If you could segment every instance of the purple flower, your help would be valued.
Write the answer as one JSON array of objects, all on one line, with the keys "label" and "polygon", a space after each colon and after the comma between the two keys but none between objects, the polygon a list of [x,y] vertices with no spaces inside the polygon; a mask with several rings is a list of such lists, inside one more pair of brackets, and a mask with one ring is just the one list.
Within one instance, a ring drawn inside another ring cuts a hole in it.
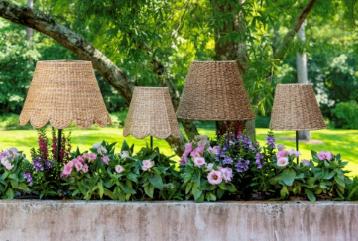
[{"label": "purple flower", "polygon": [[32,185],[33,180],[32,176],[30,172],[25,172],[23,175],[25,180],[26,180],[28,184]]},{"label": "purple flower", "polygon": [[37,158],[33,160],[33,166],[36,171],[43,171],[44,169],[44,167],[41,161],[41,158]]},{"label": "purple flower", "polygon": [[302,162],[304,166],[308,166],[308,167],[312,165],[311,162],[311,161],[305,159],[300,162]]},{"label": "purple flower", "polygon": [[236,167],[236,171],[240,173],[245,172],[249,169],[249,166],[250,162],[251,161],[247,160],[240,159],[237,163],[235,167]]},{"label": "purple flower", "polygon": [[223,158],[222,163],[224,165],[231,165],[233,163],[233,159],[231,157],[227,156],[223,156],[224,160]]},{"label": "purple flower", "polygon": [[258,169],[261,169],[262,168],[262,164],[261,160],[262,160],[264,156],[260,153],[258,153],[260,152],[256,153],[255,159],[255,163],[256,163]]},{"label": "purple flower", "polygon": [[269,134],[266,138],[267,145],[271,148],[275,148],[275,140],[274,136],[270,135]]},{"label": "purple flower", "polygon": [[44,163],[44,166],[46,170],[47,170],[51,169],[53,165],[51,161],[50,160],[46,160]]},{"label": "purple flower", "polygon": [[222,174],[222,177],[225,182],[230,182],[232,180],[233,176],[232,169],[227,167],[226,168],[220,167],[219,170]]}]

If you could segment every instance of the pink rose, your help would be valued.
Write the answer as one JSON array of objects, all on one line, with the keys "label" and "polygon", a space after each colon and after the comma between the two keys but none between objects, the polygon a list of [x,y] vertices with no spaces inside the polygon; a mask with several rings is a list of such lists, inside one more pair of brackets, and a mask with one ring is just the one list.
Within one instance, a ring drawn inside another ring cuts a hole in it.
[{"label": "pink rose", "polygon": [[143,160],[142,163],[142,170],[145,171],[150,170],[154,165],[154,161],[148,160]]},{"label": "pink rose", "polygon": [[78,172],[82,170],[83,166],[83,164],[81,160],[82,159],[75,158],[77,159],[72,160],[73,165]]},{"label": "pink rose", "polygon": [[120,174],[121,173],[125,170],[124,169],[121,165],[116,165],[115,167],[115,171]]},{"label": "pink rose", "polygon": [[195,166],[200,167],[204,165],[206,163],[204,158],[202,157],[194,157],[194,164]]},{"label": "pink rose", "polygon": [[222,172],[213,170],[208,173],[207,178],[208,182],[212,185],[218,185],[222,182],[223,178],[222,176]]}]

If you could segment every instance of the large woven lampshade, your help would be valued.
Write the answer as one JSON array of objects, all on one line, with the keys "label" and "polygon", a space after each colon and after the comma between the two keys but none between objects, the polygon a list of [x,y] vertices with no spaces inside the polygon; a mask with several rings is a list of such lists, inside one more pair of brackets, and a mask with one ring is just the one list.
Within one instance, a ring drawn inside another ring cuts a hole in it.
[{"label": "large woven lampshade", "polygon": [[277,84],[271,118],[270,128],[276,130],[293,130],[297,131],[322,129],[326,127],[320,110],[315,97],[313,89],[311,84]]},{"label": "large woven lampshade", "polygon": [[101,126],[110,123],[110,118],[107,111],[90,61],[78,61],[55,60],[51,61],[38,61],[23,109],[20,116],[20,124],[24,125],[29,122],[36,128],[44,127],[48,123],[58,129],[62,129],[68,126],[73,122],[81,127],[88,127],[95,123]]},{"label": "large woven lampshade", "polygon": [[169,92],[168,87],[135,87],[130,105],[123,132],[124,136],[132,135],[138,138],[143,138],[147,136],[152,136],[163,139],[167,138],[170,136],[179,137],[179,127]]},{"label": "large woven lampshade", "polygon": [[251,109],[249,99],[239,72],[238,66],[236,61],[193,61],[189,69],[180,103],[177,112],[177,116],[182,119],[199,120],[233,121],[238,120],[246,120],[253,119],[254,115]]}]

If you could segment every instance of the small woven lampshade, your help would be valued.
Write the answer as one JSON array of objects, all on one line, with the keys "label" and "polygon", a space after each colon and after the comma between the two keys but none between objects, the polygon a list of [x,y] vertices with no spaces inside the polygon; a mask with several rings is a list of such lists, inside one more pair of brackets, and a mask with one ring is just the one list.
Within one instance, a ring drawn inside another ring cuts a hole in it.
[{"label": "small woven lampshade", "polygon": [[124,136],[132,135],[138,138],[143,138],[147,136],[152,136],[163,139],[167,138],[170,136],[179,137],[179,128],[173,105],[171,99],[168,87],[135,87],[130,105],[123,132]]},{"label": "small woven lampshade", "polygon": [[180,103],[177,112],[178,118],[194,120],[208,120],[225,121],[246,120],[253,119],[254,115],[251,109],[249,99],[239,72],[238,66],[236,61],[193,61],[189,69]]},{"label": "small woven lampshade", "polygon": [[271,118],[270,128],[276,130],[295,130],[297,131],[322,129],[326,127],[320,110],[315,97],[313,89],[311,84],[277,84]]},{"label": "small woven lampshade", "polygon": [[101,126],[110,123],[110,118],[105,105],[90,61],[78,61],[55,60],[51,61],[38,61],[23,109],[20,116],[20,124],[24,125],[29,122],[36,128],[44,127],[48,123],[58,129],[62,129],[68,126],[73,122],[82,127],[88,127],[95,123]]}]

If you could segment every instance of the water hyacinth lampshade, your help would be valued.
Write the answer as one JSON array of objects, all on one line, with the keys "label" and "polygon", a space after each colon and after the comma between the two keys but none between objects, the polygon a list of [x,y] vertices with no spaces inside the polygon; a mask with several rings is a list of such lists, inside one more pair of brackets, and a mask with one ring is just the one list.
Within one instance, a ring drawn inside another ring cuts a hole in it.
[{"label": "water hyacinth lampshade", "polygon": [[103,126],[110,123],[110,118],[105,105],[90,61],[74,60],[52,60],[48,61],[38,61],[23,109],[20,115],[20,124],[24,125],[30,122],[33,127],[37,128],[41,128],[48,124],[58,129],[58,141],[61,141],[61,130],[73,123],[80,127],[88,127],[93,124],[97,124]]},{"label": "water hyacinth lampshade", "polygon": [[276,88],[271,118],[270,128],[274,130],[296,130],[296,148],[298,151],[298,131],[309,130],[315,130],[322,129],[326,127],[320,110],[315,97],[313,89],[311,84],[278,84]]},{"label": "water hyacinth lampshade", "polygon": [[150,144],[153,148],[153,136],[162,139],[168,138],[170,136],[179,138],[179,128],[173,105],[171,99],[168,87],[135,87],[130,105],[123,132],[124,136],[132,135],[133,136],[141,139],[147,136],[150,136]]},{"label": "water hyacinth lampshade", "polygon": [[255,118],[251,109],[250,102],[242,80],[240,76],[239,69],[236,61],[193,61],[189,69],[180,103],[177,112],[178,118],[193,120],[235,121],[238,120],[249,120]]}]

